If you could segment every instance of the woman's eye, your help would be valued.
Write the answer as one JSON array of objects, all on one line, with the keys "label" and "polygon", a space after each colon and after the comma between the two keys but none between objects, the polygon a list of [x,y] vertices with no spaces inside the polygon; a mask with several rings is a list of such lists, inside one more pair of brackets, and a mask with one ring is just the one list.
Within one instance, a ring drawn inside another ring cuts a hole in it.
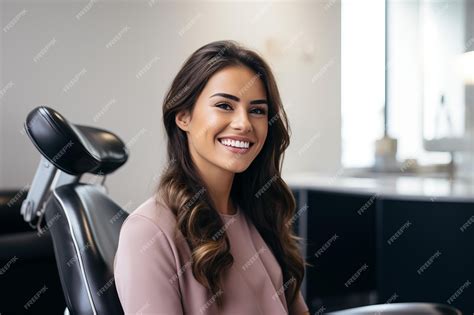
[{"label": "woman's eye", "polygon": [[[219,103],[221,104],[217,104],[216,107],[223,109],[227,111],[228,110],[232,110],[232,106],[226,103]],[[255,108],[251,110],[251,112],[260,115],[265,115],[266,113],[267,112],[263,109],[259,108]]]},{"label": "woman's eye", "polygon": [[223,109],[225,109],[225,107],[227,107],[231,109],[231,106],[229,104],[225,103],[222,103],[215,106]]},{"label": "woman's eye", "polygon": [[266,111],[264,109],[256,108],[252,110],[254,112],[260,115],[265,115],[266,113]]}]

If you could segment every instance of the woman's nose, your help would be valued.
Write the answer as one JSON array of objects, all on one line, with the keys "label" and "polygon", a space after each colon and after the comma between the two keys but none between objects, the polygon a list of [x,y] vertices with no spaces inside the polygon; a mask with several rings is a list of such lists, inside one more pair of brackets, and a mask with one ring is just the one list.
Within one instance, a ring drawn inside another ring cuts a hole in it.
[{"label": "woman's nose", "polygon": [[252,125],[249,119],[247,111],[242,109],[235,111],[235,112],[231,125],[231,127],[238,130],[247,131],[251,131],[252,129]]}]

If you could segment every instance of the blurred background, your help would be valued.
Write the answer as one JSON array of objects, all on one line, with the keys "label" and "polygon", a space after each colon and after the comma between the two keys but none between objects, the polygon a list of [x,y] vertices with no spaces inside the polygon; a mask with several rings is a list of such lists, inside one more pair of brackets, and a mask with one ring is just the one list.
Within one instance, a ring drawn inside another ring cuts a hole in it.
[{"label": "blurred background", "polygon": [[[269,63],[275,73],[292,132],[291,143],[285,157],[283,176],[293,190],[298,204],[296,229],[306,240],[301,250],[314,267],[308,267],[303,289],[308,304],[313,312],[377,303],[409,301],[424,301],[450,304],[470,313],[474,312],[472,281],[474,277],[473,241],[474,201],[474,0],[409,0],[165,1],[152,0],[116,1],[0,0],[0,188],[3,192],[0,216],[0,297],[0,312],[23,307],[27,300],[45,285],[50,288],[29,312],[64,308],[51,247],[37,253],[23,249],[25,260],[5,241],[28,231],[29,227],[20,219],[19,208],[28,191],[40,157],[23,128],[27,114],[35,107],[43,105],[53,108],[74,123],[98,127],[114,132],[125,141],[130,153],[129,162],[105,180],[110,197],[126,211],[131,212],[153,193],[165,163],[166,145],[161,117],[164,93],[186,58],[201,46],[215,40],[233,39],[259,52]],[[84,181],[98,181],[93,175]]]}]

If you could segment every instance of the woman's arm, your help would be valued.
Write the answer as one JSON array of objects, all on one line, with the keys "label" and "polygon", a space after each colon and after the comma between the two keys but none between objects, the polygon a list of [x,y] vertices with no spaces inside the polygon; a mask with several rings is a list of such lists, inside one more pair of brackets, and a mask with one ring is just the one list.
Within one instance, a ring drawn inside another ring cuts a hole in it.
[{"label": "woman's arm", "polygon": [[181,300],[177,281],[173,281],[177,269],[173,252],[167,237],[157,225],[146,217],[138,215],[130,215],[123,224],[120,234],[119,242],[114,265],[114,272],[117,291],[125,314],[147,313],[152,314],[183,314]]}]

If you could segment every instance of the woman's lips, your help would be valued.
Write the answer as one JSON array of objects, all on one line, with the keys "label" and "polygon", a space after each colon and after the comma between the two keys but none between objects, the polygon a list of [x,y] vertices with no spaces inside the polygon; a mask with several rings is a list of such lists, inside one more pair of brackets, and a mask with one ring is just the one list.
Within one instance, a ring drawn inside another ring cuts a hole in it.
[{"label": "woman's lips", "polygon": [[251,145],[249,148],[238,148],[225,145],[218,140],[217,141],[218,143],[226,149],[234,153],[237,153],[242,154],[247,153],[250,149]]}]

